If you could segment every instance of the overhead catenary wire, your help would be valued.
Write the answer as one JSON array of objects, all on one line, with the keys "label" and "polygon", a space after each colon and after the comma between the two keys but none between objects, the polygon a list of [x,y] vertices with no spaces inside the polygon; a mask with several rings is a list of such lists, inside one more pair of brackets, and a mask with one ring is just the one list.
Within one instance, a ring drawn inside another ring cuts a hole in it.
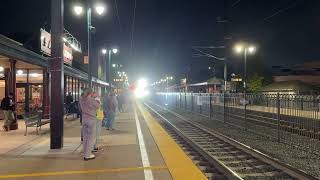
[{"label": "overhead catenary wire", "polygon": [[134,55],[134,34],[135,26],[136,14],[137,0],[135,0],[134,3],[133,19],[131,29],[131,38],[130,53],[131,57],[135,56]]},{"label": "overhead catenary wire", "polygon": [[295,0],[294,2],[289,4],[289,5],[285,7],[280,9],[274,13],[268,16],[263,19],[265,21],[270,21],[268,20],[278,15],[279,14],[280,14],[294,7],[298,4],[299,0]]},{"label": "overhead catenary wire", "polygon": [[[202,54],[202,56],[204,56],[216,59],[216,60],[223,61],[226,59],[224,58],[218,57],[211,54],[205,52],[199,49],[195,48],[192,48]],[[199,58],[199,54],[195,54],[198,56]]]},{"label": "overhead catenary wire", "polygon": [[117,18],[120,30],[120,33],[124,32],[123,31],[121,22],[119,12],[117,0],[114,0],[115,3],[116,13]]}]

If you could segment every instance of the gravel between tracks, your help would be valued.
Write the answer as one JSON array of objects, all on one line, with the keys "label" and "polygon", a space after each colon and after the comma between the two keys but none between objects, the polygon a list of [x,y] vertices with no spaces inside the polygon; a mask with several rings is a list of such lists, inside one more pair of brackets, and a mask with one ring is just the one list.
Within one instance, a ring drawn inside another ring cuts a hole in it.
[{"label": "gravel between tracks", "polygon": [[181,109],[172,109],[176,112],[184,116],[188,119],[199,123],[215,131],[219,132],[232,138],[238,141],[262,152],[266,154],[290,165],[294,167],[304,171],[320,179],[320,156],[310,153],[286,144],[280,143],[262,136],[253,133],[247,132],[243,130],[218,121],[208,119],[193,112],[189,112]]}]

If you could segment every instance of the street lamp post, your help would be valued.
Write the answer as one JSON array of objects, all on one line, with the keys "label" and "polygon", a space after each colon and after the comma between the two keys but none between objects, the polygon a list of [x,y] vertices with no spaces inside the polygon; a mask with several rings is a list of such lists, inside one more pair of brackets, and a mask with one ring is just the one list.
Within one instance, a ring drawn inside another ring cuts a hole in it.
[{"label": "street lamp post", "polygon": [[[87,0],[87,5],[86,3],[87,11],[87,39],[88,43],[87,41],[88,50],[87,48],[88,54],[88,78],[89,86],[91,89],[92,85],[92,71],[91,52],[91,34],[95,28],[92,25],[92,10],[91,5],[89,2],[89,0]],[[105,11],[105,7],[102,4],[98,3],[100,4],[96,4],[95,9],[98,15],[102,15]],[[74,6],[74,11],[76,15],[81,15],[83,12],[83,8],[81,5],[78,5]]]},{"label": "street lamp post", "polygon": [[254,46],[250,45],[243,44],[239,44],[235,46],[235,51],[238,55],[239,54],[243,53],[244,57],[244,78],[243,83],[244,91],[246,91],[247,85],[247,55],[250,54],[254,54],[256,49]]},{"label": "street lamp post", "polygon": [[247,86],[247,54],[253,54],[255,52],[256,48],[254,46],[246,44],[239,44],[235,46],[235,49],[236,53],[241,54],[239,53],[244,53],[244,78],[243,82],[244,92],[244,116],[245,126],[245,130],[247,130],[247,102],[246,98]]},{"label": "street lamp post", "polygon": [[[102,54],[104,54],[105,55],[108,51],[108,64],[106,63],[108,67],[106,67],[106,71],[108,68],[108,77],[105,78],[108,79],[109,85],[109,92],[111,92],[112,86],[111,79],[112,81],[111,68],[111,61],[112,53],[114,54],[118,53],[118,49],[114,48],[112,49],[108,49],[110,50],[104,49],[102,49]],[[107,77],[107,72],[106,75]]]}]

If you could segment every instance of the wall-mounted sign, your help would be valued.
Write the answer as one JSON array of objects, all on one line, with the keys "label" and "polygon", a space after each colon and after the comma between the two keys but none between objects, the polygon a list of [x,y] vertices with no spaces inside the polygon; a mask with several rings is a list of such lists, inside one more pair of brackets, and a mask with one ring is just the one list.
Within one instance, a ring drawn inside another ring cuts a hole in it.
[{"label": "wall-mounted sign", "polygon": [[41,37],[40,38],[41,42],[40,46],[41,48],[41,52],[42,52],[47,55],[50,56],[51,54],[51,34],[44,30],[45,29],[40,29],[40,33]]},{"label": "wall-mounted sign", "polygon": [[234,82],[241,82],[242,80],[242,78],[231,78],[231,81]]},{"label": "wall-mounted sign", "polygon": [[[40,29],[40,33],[41,37],[40,38],[40,42],[41,52],[49,56],[51,56],[51,34],[43,29]],[[64,42],[63,56],[64,54],[64,63],[70,65],[72,65],[73,56],[72,53],[72,48],[68,47]]]},{"label": "wall-mounted sign", "polygon": [[89,63],[88,56],[85,55],[83,59],[83,64],[88,64]]},{"label": "wall-mounted sign", "polygon": [[69,47],[64,44],[63,55],[64,53],[64,63],[70,65],[72,65],[73,56],[72,53],[72,48]]}]

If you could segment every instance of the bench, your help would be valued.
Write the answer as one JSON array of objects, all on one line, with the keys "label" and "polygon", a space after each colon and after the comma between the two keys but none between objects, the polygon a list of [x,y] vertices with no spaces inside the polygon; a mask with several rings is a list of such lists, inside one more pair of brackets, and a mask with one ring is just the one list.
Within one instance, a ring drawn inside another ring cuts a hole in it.
[{"label": "bench", "polygon": [[50,119],[42,119],[42,114],[41,112],[37,112],[35,113],[30,114],[26,114],[25,113],[24,118],[26,129],[24,136],[25,135],[26,137],[28,130],[27,132],[29,126],[30,127],[36,127],[37,136],[38,134],[39,136],[39,131],[41,131],[41,126],[45,125],[46,124],[50,123]]}]

